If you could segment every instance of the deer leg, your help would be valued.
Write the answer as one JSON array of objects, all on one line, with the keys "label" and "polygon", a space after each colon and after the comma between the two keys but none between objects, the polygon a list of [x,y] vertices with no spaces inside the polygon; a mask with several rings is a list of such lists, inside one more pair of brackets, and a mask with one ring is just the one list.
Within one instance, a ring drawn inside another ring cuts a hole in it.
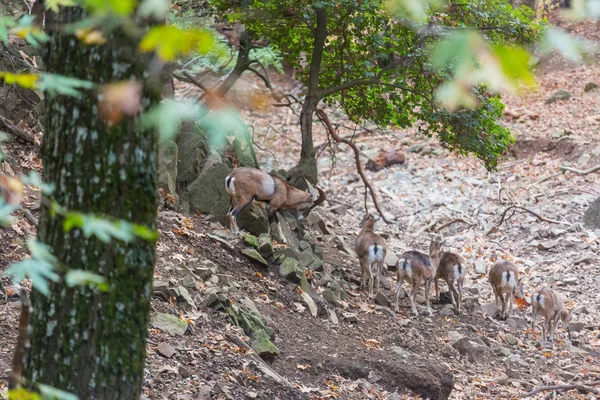
[{"label": "deer leg", "polygon": [[501,312],[501,319],[504,318],[505,313],[506,309],[506,303],[505,298],[501,292],[498,297],[500,298],[501,304],[502,305]]},{"label": "deer leg", "polygon": [[395,305],[395,312],[398,312],[399,310],[399,299],[400,293],[402,289],[401,287],[403,282],[403,278],[398,272],[397,275],[397,281],[395,290],[396,294]]},{"label": "deer leg", "polygon": [[512,313],[515,290],[516,289],[511,289],[508,295],[508,301],[509,299],[507,310],[507,317]]},{"label": "deer leg", "polygon": [[532,320],[531,325],[532,335],[534,334],[535,328],[535,324],[537,316],[538,309],[534,306],[533,305]]},{"label": "deer leg", "polygon": [[560,318],[560,312],[557,312],[554,317],[552,323],[550,333],[550,340],[553,341],[554,337],[555,330],[557,326],[559,318]]},{"label": "deer leg", "polygon": [[381,278],[381,271],[383,267],[383,263],[381,262],[376,262],[375,265],[377,266],[376,277],[375,275],[376,282],[375,293],[376,295],[379,291]]},{"label": "deer leg", "polygon": [[425,283],[425,288],[426,308],[426,312],[428,315],[432,315],[433,314],[432,311],[430,304],[430,298],[429,294],[431,287],[431,280],[427,280]]},{"label": "deer leg", "polygon": [[366,284],[366,277],[367,279],[366,272],[366,265],[365,260],[361,258],[359,262],[360,262],[361,272],[361,282],[360,289],[363,290]]},{"label": "deer leg", "polygon": [[438,277],[436,275],[434,278],[435,293],[435,297],[436,301],[439,305],[440,302],[439,287]]},{"label": "deer leg", "polygon": [[412,313],[416,316],[418,316],[418,313],[416,305],[416,300],[415,298],[419,287],[421,282],[421,278],[417,279],[419,280],[413,278],[412,283],[412,289],[410,294],[409,297],[411,304]]},{"label": "deer leg", "polygon": [[369,287],[368,296],[370,300],[373,296],[373,292],[374,278],[372,268],[372,264],[369,260],[367,263],[368,281]]},{"label": "deer leg", "polygon": [[238,206],[234,207],[234,201],[230,197],[230,212],[229,210],[228,215],[230,222],[230,230],[235,234],[240,234],[240,230],[237,224],[236,217],[248,207],[256,199],[253,196],[251,199],[240,207]]},{"label": "deer leg", "polygon": [[460,314],[461,309],[462,299],[462,287],[463,283],[461,278],[457,282],[458,300],[457,310]]},{"label": "deer leg", "polygon": [[452,280],[448,280],[447,282],[449,287],[452,294],[453,304],[457,312],[460,312],[460,308],[461,296],[460,292],[458,291],[456,287],[456,283]]}]

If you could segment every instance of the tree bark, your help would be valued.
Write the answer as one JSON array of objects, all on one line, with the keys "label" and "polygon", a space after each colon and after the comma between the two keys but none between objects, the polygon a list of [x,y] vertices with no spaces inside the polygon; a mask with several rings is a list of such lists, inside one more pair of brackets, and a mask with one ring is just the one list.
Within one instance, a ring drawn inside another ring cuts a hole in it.
[{"label": "tree bark", "polygon": [[[130,243],[113,240],[109,243],[86,237],[77,228],[65,234],[62,218],[52,215],[46,205],[40,215],[39,240],[51,247],[60,264],[72,269],[82,269],[105,276],[111,289],[107,294],[86,286],[69,288],[62,284],[53,284],[48,298],[34,291],[32,295],[33,314],[32,319],[31,349],[27,357],[26,376],[28,382],[42,383],[77,394],[80,399],[135,399],[140,397],[146,354],[146,342],[155,254],[155,242],[138,239]],[[43,180],[56,186],[52,197],[67,210],[103,214],[130,221],[155,229],[157,213],[157,140],[154,132],[140,129],[129,117],[111,127],[103,123],[97,112],[97,95],[86,92],[82,98],[55,96],[47,98],[47,115],[43,145]],[[81,19],[83,12],[78,8],[63,8],[47,25],[58,29],[52,32],[46,65],[49,72],[101,83],[133,79],[144,82],[142,105],[146,108],[159,104],[161,85],[144,81],[144,74],[149,58],[137,53],[136,41],[118,33],[111,34],[104,46],[87,46],[59,29],[65,24]]]},{"label": "tree bark", "polygon": [[327,37],[327,12],[325,8],[316,8],[316,26],[313,37],[313,49],[311,59],[309,74],[309,82],[306,97],[300,115],[300,119],[302,142],[301,155],[299,163],[290,171],[290,182],[296,186],[302,186],[302,182],[298,177],[303,176],[314,184],[317,182],[317,173],[316,154],[313,141],[312,133],[313,115],[320,100],[319,79],[325,42]]}]

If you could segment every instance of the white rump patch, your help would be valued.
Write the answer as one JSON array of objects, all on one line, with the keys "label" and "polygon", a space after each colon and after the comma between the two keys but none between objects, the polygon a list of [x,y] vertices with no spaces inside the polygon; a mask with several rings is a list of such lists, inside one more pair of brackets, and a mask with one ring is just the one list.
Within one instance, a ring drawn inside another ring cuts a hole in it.
[{"label": "white rump patch", "polygon": [[373,245],[368,247],[368,263],[371,264],[374,262],[383,262],[383,247],[378,245]]},{"label": "white rump patch", "polygon": [[235,188],[234,184],[235,178],[231,178],[229,185],[227,185],[227,182],[229,178],[229,176],[228,175],[225,179],[226,183],[226,191],[232,195],[235,195]]},{"label": "white rump patch", "polygon": [[461,268],[459,272],[459,265],[457,264],[455,264],[453,268],[454,272],[454,277],[455,275],[456,279],[462,278],[465,274],[465,268]]},{"label": "white rump patch", "polygon": [[275,182],[273,178],[269,175],[266,175],[264,180],[262,180],[262,188],[264,192],[264,195],[270,196],[274,194],[275,188]]},{"label": "white rump patch", "polygon": [[539,294],[536,296],[534,296],[533,301],[534,305],[537,305],[538,307],[543,309],[544,307],[545,300],[543,295]]},{"label": "white rump patch", "polygon": [[507,277],[507,273],[505,272],[502,273],[501,285],[500,285],[503,290],[504,291],[508,291],[512,289],[517,287],[517,284],[514,273],[513,271],[508,271],[508,279]]}]

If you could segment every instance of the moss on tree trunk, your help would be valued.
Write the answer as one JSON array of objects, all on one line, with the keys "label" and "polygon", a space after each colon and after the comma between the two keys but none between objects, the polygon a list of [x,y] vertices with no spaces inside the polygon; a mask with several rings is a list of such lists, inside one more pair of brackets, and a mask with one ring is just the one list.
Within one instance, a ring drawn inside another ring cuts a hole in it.
[{"label": "moss on tree trunk", "polygon": [[[62,218],[50,216],[48,208],[44,207],[40,216],[39,239],[50,246],[60,262],[69,268],[91,271],[106,277],[110,286],[109,294],[84,286],[69,288],[59,283],[52,286],[51,296],[47,298],[34,291],[32,297],[33,308],[31,346],[27,359],[26,376],[30,381],[46,384],[75,393],[82,399],[135,399],[140,397],[146,354],[146,343],[156,242],[137,239],[130,244],[115,240],[107,244],[93,238],[86,238],[78,228],[65,234]],[[97,96],[88,93],[81,98],[57,96],[47,98],[47,115],[43,145],[44,181],[55,185],[53,198],[68,210],[105,214],[155,228],[157,211],[157,140],[153,132],[140,130],[130,118],[110,128],[98,117]],[[100,83],[135,79],[143,82],[149,59],[137,53],[135,41],[117,33],[112,34],[104,46],[85,46],[71,35],[58,31],[53,33],[45,65],[50,72]],[[59,27],[82,18],[82,9],[68,8],[47,19],[47,26]],[[146,109],[160,100],[160,87],[145,82],[143,100]]]}]

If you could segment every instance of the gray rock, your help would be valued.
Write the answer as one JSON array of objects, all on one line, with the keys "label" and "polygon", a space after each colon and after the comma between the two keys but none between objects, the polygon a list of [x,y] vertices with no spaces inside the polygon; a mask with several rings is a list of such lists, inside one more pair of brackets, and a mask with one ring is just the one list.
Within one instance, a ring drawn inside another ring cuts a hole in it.
[{"label": "gray rock", "polygon": [[500,354],[504,356],[504,357],[508,357],[512,354],[510,350],[511,349],[509,349],[505,347],[500,347],[498,350]]},{"label": "gray rock", "polygon": [[395,267],[398,260],[398,256],[393,252],[389,250],[388,251],[385,258],[384,263],[387,267]]},{"label": "gray rock", "polygon": [[280,274],[285,277],[296,281],[300,280],[303,275],[304,275],[303,271],[299,267],[298,261],[295,259],[290,257],[286,257],[283,261],[280,266]]},{"label": "gray rock", "polygon": [[273,254],[273,246],[271,236],[266,233],[262,233],[258,238],[258,243],[259,251],[264,255],[269,256]]},{"label": "gray rock", "polygon": [[388,299],[384,294],[382,291],[379,291],[375,297],[375,301],[374,299],[375,304],[377,304],[386,307],[391,308],[392,306],[391,302]]},{"label": "gray rock", "polygon": [[568,382],[574,380],[576,376],[576,375],[572,373],[567,371],[566,371],[561,370],[557,371],[557,374],[566,381]]},{"label": "gray rock", "polygon": [[218,274],[219,280],[224,286],[234,287],[236,284],[233,276],[232,275],[224,274]]},{"label": "gray rock", "polygon": [[325,235],[329,235],[331,234],[328,229],[325,222],[319,213],[315,211],[312,211],[308,216],[306,219],[306,223],[310,226],[317,228],[319,232]]},{"label": "gray rock", "polygon": [[189,290],[190,289],[196,289],[196,282],[195,277],[190,274],[186,274],[182,280],[182,286]]},{"label": "gray rock", "polygon": [[[251,233],[255,235],[259,235],[267,233],[269,229],[268,225],[268,221],[266,216],[259,207],[254,206],[250,207],[245,211],[238,215],[237,222],[240,228],[246,230]],[[282,221],[282,226],[285,225]]]},{"label": "gray rock", "polygon": [[448,358],[453,357],[458,357],[460,353],[459,354],[458,350],[451,345],[447,343],[442,346],[442,347],[440,351],[441,355]]},{"label": "gray rock", "polygon": [[482,259],[476,259],[474,265],[475,263],[475,272],[478,274],[486,274],[487,272],[487,264],[486,260]]},{"label": "gray rock", "polygon": [[245,256],[266,266],[270,265],[267,262],[257,250],[252,248],[246,248],[241,251]]},{"label": "gray rock", "polygon": [[566,277],[563,281],[563,284],[568,285],[577,285],[578,283],[578,278],[575,276],[568,276],[570,277]]},{"label": "gray rock", "polygon": [[584,90],[586,92],[588,92],[596,90],[599,86],[599,85],[594,82],[589,82],[585,85]]},{"label": "gray rock", "polygon": [[515,345],[518,343],[518,339],[514,336],[511,334],[506,334],[505,336],[507,343],[511,345]]},{"label": "gray rock", "polygon": [[192,376],[192,372],[186,367],[182,365],[181,364],[178,368],[178,372],[181,377],[183,378],[187,378]]},{"label": "gray rock", "polygon": [[341,236],[336,236],[334,240],[335,240],[336,246],[337,249],[344,252],[349,255],[353,258],[357,260],[359,259],[353,249],[349,246]]},{"label": "gray rock", "polygon": [[381,286],[386,290],[390,290],[391,288],[391,284],[390,279],[385,276],[381,276],[380,279],[381,277],[380,283],[381,281]]},{"label": "gray rock", "polygon": [[318,312],[318,308],[315,302],[310,295],[306,292],[301,292],[301,296],[303,300],[307,305],[311,314],[313,317],[317,317]]},{"label": "gray rock", "polygon": [[514,328],[521,329],[526,329],[530,326],[529,325],[526,319],[522,317],[514,316],[510,316],[505,322],[510,326]]},{"label": "gray rock", "polygon": [[162,142],[159,146],[158,167],[158,187],[163,189],[167,193],[172,196],[175,200],[172,205],[174,209],[178,209],[179,205],[178,203],[177,186],[176,187],[177,182],[178,152],[178,145],[173,141]]},{"label": "gray rock", "polygon": [[298,254],[298,260],[300,269],[303,270],[308,269],[316,271],[323,271],[324,262],[320,258],[315,255],[310,247]]},{"label": "gray rock", "polygon": [[339,321],[335,310],[333,309],[329,309],[328,311],[331,323],[335,325],[339,325]]},{"label": "gray rock", "polygon": [[550,104],[560,100],[567,100],[571,98],[572,94],[568,91],[562,89],[558,89],[554,94],[547,98],[545,102],[546,104]]},{"label": "gray rock", "polygon": [[163,342],[161,342],[157,347],[157,352],[167,358],[171,358],[177,351],[170,344]]},{"label": "gray rock", "polygon": [[572,332],[579,332],[585,329],[586,324],[580,321],[575,321],[577,322],[570,322],[568,326],[569,326],[569,331]]},{"label": "gray rock", "polygon": [[177,316],[169,314],[162,313],[158,313],[151,316],[151,324],[153,327],[172,335],[183,335],[187,328],[187,321],[181,321]]},{"label": "gray rock", "polygon": [[[209,213],[216,216],[223,216],[227,213],[229,205],[229,197],[226,192],[224,183],[226,176],[232,171],[227,165],[214,159],[209,159],[205,164],[201,172],[195,180],[186,187],[184,194],[186,201],[189,205],[190,212],[199,211],[205,213]],[[242,225],[240,219],[239,224],[242,229],[246,228]]]},{"label": "gray rock", "polygon": [[163,299],[168,300],[169,296],[169,285],[167,282],[159,281],[154,281],[153,284],[153,296],[157,296],[163,298]]},{"label": "gray rock", "polygon": [[339,296],[336,295],[333,291],[329,289],[325,289],[321,294],[324,299],[336,307],[341,308],[343,308],[343,303],[340,301]]},{"label": "gray rock", "polygon": [[193,123],[187,122],[182,125],[178,137],[178,165],[177,170],[178,172],[176,176],[178,185],[185,187],[196,179],[201,171],[205,161],[207,153],[207,143],[205,134],[201,131],[199,127]]},{"label": "gray rock", "polygon": [[484,303],[486,304],[481,304],[480,307],[481,311],[486,315],[492,318],[496,318],[500,313],[500,309],[493,304],[491,303]]},{"label": "gray rock", "polygon": [[481,360],[488,350],[487,346],[478,339],[472,339],[465,337],[463,337],[452,344],[453,347],[458,350],[461,355],[466,356],[469,361],[474,362]]},{"label": "gray rock", "polygon": [[529,368],[530,364],[523,360],[521,356],[514,354],[512,354],[507,358],[506,363],[510,368]]},{"label": "gray rock", "polygon": [[449,305],[451,306],[446,306],[439,311],[438,314],[441,317],[447,317],[456,316],[456,314],[453,306]]},{"label": "gray rock", "polygon": [[345,205],[336,205],[330,209],[330,213],[331,212],[334,214],[342,216],[347,214],[349,207]]},{"label": "gray rock", "polygon": [[355,313],[346,312],[342,314],[342,315],[345,321],[351,323],[358,323],[358,321],[357,314]]},{"label": "gray rock", "polygon": [[281,352],[271,341],[267,335],[264,331],[259,331],[259,333],[255,334],[252,340],[251,348],[262,358],[265,359],[272,359]]},{"label": "gray rock", "polygon": [[170,289],[171,295],[175,297],[177,301],[178,306],[183,309],[196,308],[196,305],[189,292],[186,288],[181,285]]},{"label": "gray rock", "polygon": [[259,248],[259,244],[258,239],[257,237],[251,234],[248,234],[244,235],[244,241],[251,246],[257,248]]}]

